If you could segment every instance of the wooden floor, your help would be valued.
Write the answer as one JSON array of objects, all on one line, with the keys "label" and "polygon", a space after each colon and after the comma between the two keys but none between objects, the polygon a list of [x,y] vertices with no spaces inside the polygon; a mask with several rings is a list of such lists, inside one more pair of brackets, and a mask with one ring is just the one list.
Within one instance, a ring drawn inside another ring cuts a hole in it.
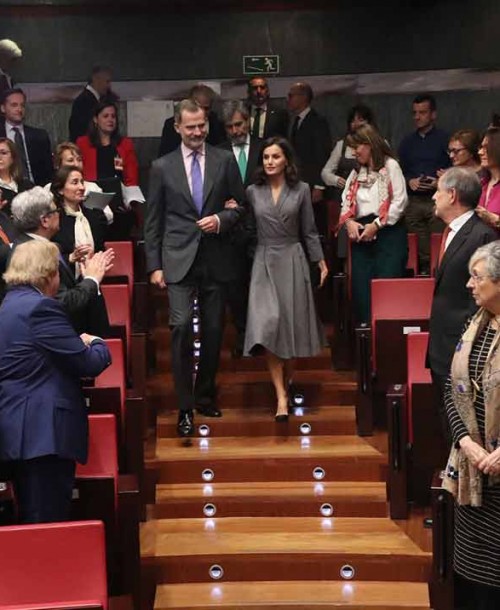
[{"label": "wooden floor", "polygon": [[155,502],[148,506],[146,522],[141,526],[141,550],[144,578],[156,581],[156,593],[143,608],[188,610],[220,608],[253,610],[346,608],[350,610],[373,609],[421,610],[429,607],[427,584],[430,568],[430,531],[423,529],[422,520],[426,511],[414,511],[410,520],[395,522],[388,519],[385,484],[387,438],[383,432],[369,438],[358,438],[355,432],[354,396],[355,384],[353,373],[331,371],[328,349],[315,359],[301,360],[294,380],[305,401],[286,424],[276,424],[272,418],[275,397],[262,359],[231,359],[231,329],[227,333],[219,378],[219,405],[224,412],[222,419],[196,418],[197,434],[189,443],[175,437],[176,405],[170,373],[169,332],[161,325],[156,331],[158,351],[158,373],[149,380],[149,398],[158,415],[155,435],[146,444],[146,468],[157,480]]}]

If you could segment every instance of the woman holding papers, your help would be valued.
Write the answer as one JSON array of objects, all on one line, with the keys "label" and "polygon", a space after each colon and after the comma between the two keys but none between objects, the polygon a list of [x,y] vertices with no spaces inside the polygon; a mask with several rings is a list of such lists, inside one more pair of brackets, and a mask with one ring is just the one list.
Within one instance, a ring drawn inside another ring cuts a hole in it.
[{"label": "woman holding papers", "polygon": [[104,250],[104,242],[106,227],[106,218],[101,210],[82,207],[85,195],[84,179],[81,171],[76,166],[60,167],[55,174],[51,189],[56,203],[61,211],[59,232],[52,239],[59,244],[63,256],[70,265],[74,265],[75,271],[75,276],[79,276],[79,262],[95,252]]}]

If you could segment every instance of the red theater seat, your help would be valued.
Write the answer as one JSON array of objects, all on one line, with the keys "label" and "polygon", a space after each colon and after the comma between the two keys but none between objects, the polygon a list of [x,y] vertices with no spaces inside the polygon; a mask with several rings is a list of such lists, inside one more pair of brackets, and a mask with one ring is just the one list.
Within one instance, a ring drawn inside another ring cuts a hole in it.
[{"label": "red theater seat", "polygon": [[111,279],[113,284],[115,277],[121,284],[125,279],[128,286],[131,301],[133,298],[134,276],[134,247],[132,241],[109,241],[105,243],[105,249],[112,248],[115,253],[115,257],[112,269],[106,273],[106,279]]},{"label": "red theater seat", "polygon": [[27,610],[31,608],[97,608],[108,609],[105,545],[103,524],[95,521],[0,527],[0,546],[2,550],[0,554],[0,608],[18,607]]}]

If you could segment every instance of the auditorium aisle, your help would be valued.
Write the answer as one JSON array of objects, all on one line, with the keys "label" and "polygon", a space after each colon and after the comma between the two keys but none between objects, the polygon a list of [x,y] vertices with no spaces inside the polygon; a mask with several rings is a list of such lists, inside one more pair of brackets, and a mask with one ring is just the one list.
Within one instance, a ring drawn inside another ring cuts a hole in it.
[{"label": "auditorium aisle", "polygon": [[141,527],[141,552],[145,588],[150,577],[157,582],[155,610],[206,610],[217,608],[254,610],[317,609],[331,608],[420,610],[429,607],[427,581],[430,570],[430,532],[421,528],[421,515],[409,522],[395,523],[388,518],[385,485],[386,456],[384,435],[362,440],[355,434],[354,393],[354,373],[331,371],[328,349],[318,357],[301,362],[295,381],[306,400],[286,424],[275,424],[271,416],[274,406],[273,393],[262,359],[231,359],[227,336],[219,375],[221,419],[196,418],[197,434],[188,445],[176,437],[173,389],[169,363],[169,334],[164,322],[154,331],[158,347],[158,373],[149,381],[149,397],[158,411],[156,434],[147,444],[146,470],[157,475],[155,503],[148,506],[147,520]]}]

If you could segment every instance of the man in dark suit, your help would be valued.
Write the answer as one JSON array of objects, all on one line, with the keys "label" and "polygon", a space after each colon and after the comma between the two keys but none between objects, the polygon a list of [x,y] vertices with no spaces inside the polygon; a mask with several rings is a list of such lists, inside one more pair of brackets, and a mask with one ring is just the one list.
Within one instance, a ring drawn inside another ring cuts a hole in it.
[{"label": "man in dark suit", "polygon": [[76,142],[77,138],[81,136],[86,135],[97,104],[102,101],[107,100],[114,103],[118,98],[111,90],[112,70],[106,66],[97,65],[92,68],[91,74],[87,84],[78,96],[73,101],[71,113],[69,121],[69,137],[72,142]]},{"label": "man in dark suit", "polygon": [[[213,90],[206,85],[196,85],[189,91],[189,98],[197,102],[206,112],[208,123],[208,132],[206,142],[216,147],[225,140],[225,134],[224,127],[217,114],[213,109],[215,94]],[[181,142],[181,138],[175,127],[175,121],[173,116],[165,120],[162,132],[158,156],[160,157],[177,149]]]},{"label": "man in dark suit", "polygon": [[274,136],[278,136],[287,137],[288,127],[288,114],[285,109],[275,105],[270,100],[270,93],[268,83],[265,78],[258,76],[254,76],[248,81],[247,92],[247,104],[249,108],[250,118],[251,135],[257,138],[264,139]]},{"label": "man in dark suit", "polygon": [[445,386],[456,345],[460,337],[467,319],[476,311],[477,307],[466,285],[469,278],[468,261],[477,248],[498,238],[497,232],[480,220],[475,211],[481,192],[481,186],[476,174],[471,170],[459,167],[455,167],[447,170],[438,181],[437,190],[433,197],[435,204],[435,214],[447,225],[443,235],[439,263],[436,273],[436,280],[430,320],[430,335],[427,359],[427,364],[431,371],[445,440],[451,446],[451,436],[443,400]]},{"label": "man in dark suit", "polygon": [[[99,287],[106,272],[112,268],[114,253],[111,248],[102,253],[97,253],[85,263],[81,264],[82,278],[77,281],[73,272],[61,256],[59,260],[59,269],[60,283],[56,298],[61,303],[73,326],[78,333],[86,332],[102,336],[109,332],[109,323],[104,300],[99,291]],[[14,248],[20,243],[33,240],[49,241],[59,230],[59,211],[50,192],[40,187],[35,187],[16,196],[12,204],[12,212],[14,223],[20,234],[14,243]]]},{"label": "man in dark suit", "polygon": [[306,83],[296,83],[290,89],[288,95],[288,107],[292,114],[293,120],[290,126],[289,139],[296,153],[301,179],[310,185],[312,202],[314,207],[316,224],[321,235],[327,235],[328,217],[326,204],[324,197],[326,188],[321,177],[321,172],[329,157],[332,147],[332,143],[329,126],[327,120],[310,107],[313,99],[313,91],[310,85]]},{"label": "man in dark suit", "polygon": [[61,306],[54,298],[59,280],[57,246],[48,242],[31,241],[18,246],[13,254],[5,277],[9,290],[0,311],[0,460],[10,464],[18,508],[20,523],[33,523],[63,521],[69,518],[76,462],[86,463],[88,448],[88,415],[81,389],[81,377],[97,377],[112,361],[107,347],[102,339],[88,335],[78,336],[72,328]]},{"label": "man in dark suit", "polygon": [[[206,144],[207,124],[205,111],[192,99],[180,101],[175,110],[175,126],[182,140],[177,150],[156,160],[152,165],[144,234],[147,263],[151,283],[160,288],[168,288],[170,314],[169,323],[172,333],[172,367],[179,408],[178,432],[182,437],[194,434],[193,408],[208,416],[217,417],[221,414],[215,403],[216,394],[215,379],[218,367],[223,328],[225,283],[235,280],[234,270],[230,263],[231,249],[227,234],[244,212],[243,206],[244,192],[237,164],[232,154]],[[201,348],[199,368],[193,389],[193,360],[192,307],[195,293],[198,297],[201,319]],[[240,204],[236,208],[225,209],[225,202],[233,199]]]},{"label": "man in dark suit", "polygon": [[53,169],[51,143],[48,134],[45,130],[29,126],[24,124],[26,101],[26,97],[22,89],[16,88],[5,91],[0,107],[0,111],[4,114],[5,122],[0,125],[0,137],[6,137],[15,143],[18,149],[23,171],[23,177],[38,185],[43,186],[52,180]]},{"label": "man in dark suit", "polygon": [[[250,135],[250,117],[248,108],[243,102],[236,100],[230,100],[224,103],[222,111],[227,139],[220,147],[230,151],[237,161],[243,183],[245,188],[253,183],[253,178],[258,162],[262,141]],[[232,261],[236,268],[237,280],[227,285],[227,298],[234,325],[237,331],[237,338],[233,350],[233,357],[242,357],[246,325],[250,264],[250,259],[248,248],[251,236],[242,223],[239,223],[231,233],[231,239],[234,249],[234,255]]]}]

